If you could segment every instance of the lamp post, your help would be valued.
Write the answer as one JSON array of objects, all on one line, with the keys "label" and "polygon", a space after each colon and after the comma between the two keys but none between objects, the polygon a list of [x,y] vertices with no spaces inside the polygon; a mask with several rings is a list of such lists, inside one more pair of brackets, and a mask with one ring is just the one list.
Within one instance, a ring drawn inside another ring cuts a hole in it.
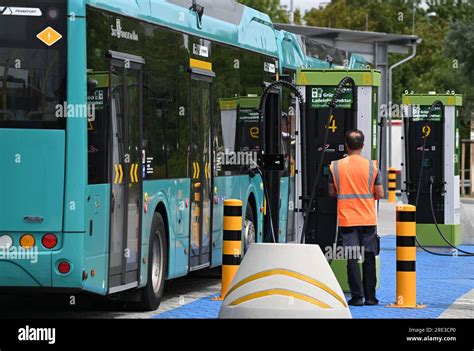
[{"label": "lamp post", "polygon": [[290,0],[290,22],[293,26],[294,24],[294,0]]}]

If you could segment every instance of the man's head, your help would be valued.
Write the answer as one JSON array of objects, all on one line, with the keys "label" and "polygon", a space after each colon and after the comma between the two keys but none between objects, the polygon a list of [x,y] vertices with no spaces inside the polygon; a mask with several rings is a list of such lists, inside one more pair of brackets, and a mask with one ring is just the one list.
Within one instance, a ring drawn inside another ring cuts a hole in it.
[{"label": "man's head", "polygon": [[354,152],[361,151],[364,146],[364,140],[365,138],[363,133],[359,130],[351,130],[347,132],[345,136],[345,140],[346,146],[349,152]]}]

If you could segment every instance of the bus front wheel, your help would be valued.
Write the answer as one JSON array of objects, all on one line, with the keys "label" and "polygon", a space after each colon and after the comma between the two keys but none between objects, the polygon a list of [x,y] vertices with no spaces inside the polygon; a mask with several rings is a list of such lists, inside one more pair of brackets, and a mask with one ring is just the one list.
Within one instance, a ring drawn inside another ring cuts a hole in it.
[{"label": "bus front wheel", "polygon": [[158,213],[154,213],[150,237],[148,255],[148,273],[147,286],[143,288],[141,300],[141,307],[145,310],[152,311],[157,309],[161,302],[163,294],[166,274],[167,251],[166,232],[165,225],[162,216]]}]

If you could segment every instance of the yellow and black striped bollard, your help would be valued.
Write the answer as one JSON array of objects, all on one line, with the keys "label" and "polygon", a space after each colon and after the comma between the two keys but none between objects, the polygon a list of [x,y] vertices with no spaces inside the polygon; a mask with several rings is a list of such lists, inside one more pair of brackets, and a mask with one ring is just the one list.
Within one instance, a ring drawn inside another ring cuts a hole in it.
[{"label": "yellow and black striped bollard", "polygon": [[217,299],[223,300],[227,293],[231,283],[241,263],[242,251],[242,206],[243,204],[241,200],[230,199],[224,201],[224,213],[223,248],[222,277],[221,296]]},{"label": "yellow and black striped bollard", "polygon": [[396,303],[388,306],[390,307],[407,308],[422,308],[426,305],[417,305],[416,298],[416,207],[411,205],[399,205],[396,209],[396,271]]},{"label": "yellow and black striped bollard", "polygon": [[396,188],[397,172],[395,168],[391,167],[389,170],[388,179],[388,202],[391,203],[395,203],[396,201]]}]

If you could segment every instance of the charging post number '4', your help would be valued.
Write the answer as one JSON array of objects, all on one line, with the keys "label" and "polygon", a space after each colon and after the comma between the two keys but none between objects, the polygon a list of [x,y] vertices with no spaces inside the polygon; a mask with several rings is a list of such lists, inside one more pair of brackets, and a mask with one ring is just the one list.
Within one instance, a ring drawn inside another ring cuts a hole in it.
[{"label": "charging post number '4'", "polygon": [[336,120],[333,114],[332,116],[331,114],[330,119],[328,129],[331,130],[332,133],[335,133],[338,127],[337,128],[336,121]]}]

